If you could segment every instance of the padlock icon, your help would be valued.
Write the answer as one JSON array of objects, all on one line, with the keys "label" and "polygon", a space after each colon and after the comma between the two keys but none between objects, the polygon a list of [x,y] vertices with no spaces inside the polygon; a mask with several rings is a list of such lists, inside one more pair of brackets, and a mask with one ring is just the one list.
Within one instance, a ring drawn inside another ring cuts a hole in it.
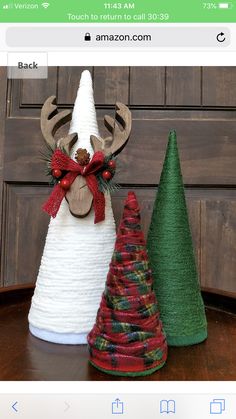
[{"label": "padlock icon", "polygon": [[91,34],[89,33],[85,33],[84,40],[87,41],[91,41]]}]

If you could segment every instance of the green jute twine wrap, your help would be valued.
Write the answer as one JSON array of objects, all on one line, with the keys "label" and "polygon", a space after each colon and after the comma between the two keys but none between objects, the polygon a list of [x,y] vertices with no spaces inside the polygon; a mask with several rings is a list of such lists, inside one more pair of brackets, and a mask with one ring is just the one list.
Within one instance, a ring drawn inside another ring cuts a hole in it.
[{"label": "green jute twine wrap", "polygon": [[177,144],[176,132],[171,130],[163,168],[154,207],[148,236],[147,245],[150,262],[154,277],[154,287],[159,304],[160,314],[167,337],[168,344],[172,346],[183,346],[199,343],[207,338],[207,324],[204,306],[201,294],[189,222]]}]

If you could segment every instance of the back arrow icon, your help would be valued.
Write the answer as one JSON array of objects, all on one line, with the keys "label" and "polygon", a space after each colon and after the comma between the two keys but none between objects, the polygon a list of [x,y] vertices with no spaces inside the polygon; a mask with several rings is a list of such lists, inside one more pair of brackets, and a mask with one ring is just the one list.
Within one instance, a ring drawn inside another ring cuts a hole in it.
[{"label": "back arrow icon", "polygon": [[218,34],[216,38],[218,42],[222,43],[223,42],[226,40],[225,34],[222,32]]},{"label": "back arrow icon", "polygon": [[16,402],[12,405],[12,409],[16,412],[18,412],[18,410],[16,406],[17,406],[18,402]]}]

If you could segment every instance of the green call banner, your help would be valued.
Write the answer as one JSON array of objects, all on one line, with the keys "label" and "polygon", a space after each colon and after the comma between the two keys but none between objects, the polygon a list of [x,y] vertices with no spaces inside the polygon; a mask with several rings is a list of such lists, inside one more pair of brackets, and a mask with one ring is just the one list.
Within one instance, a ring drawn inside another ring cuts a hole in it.
[{"label": "green call banner", "polygon": [[111,2],[100,0],[75,0],[21,1],[0,1],[0,22],[37,23],[103,23],[169,23],[219,23],[236,22],[236,9],[235,0],[231,2],[221,1],[206,2],[199,0],[142,0]]}]

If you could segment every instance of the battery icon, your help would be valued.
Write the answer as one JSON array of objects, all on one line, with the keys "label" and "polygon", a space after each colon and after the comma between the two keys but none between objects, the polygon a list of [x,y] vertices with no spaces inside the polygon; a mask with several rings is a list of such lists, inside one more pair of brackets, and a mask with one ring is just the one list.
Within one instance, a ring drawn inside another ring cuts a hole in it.
[{"label": "battery icon", "polygon": [[220,9],[228,9],[232,8],[232,4],[230,3],[219,3],[218,6]]}]

